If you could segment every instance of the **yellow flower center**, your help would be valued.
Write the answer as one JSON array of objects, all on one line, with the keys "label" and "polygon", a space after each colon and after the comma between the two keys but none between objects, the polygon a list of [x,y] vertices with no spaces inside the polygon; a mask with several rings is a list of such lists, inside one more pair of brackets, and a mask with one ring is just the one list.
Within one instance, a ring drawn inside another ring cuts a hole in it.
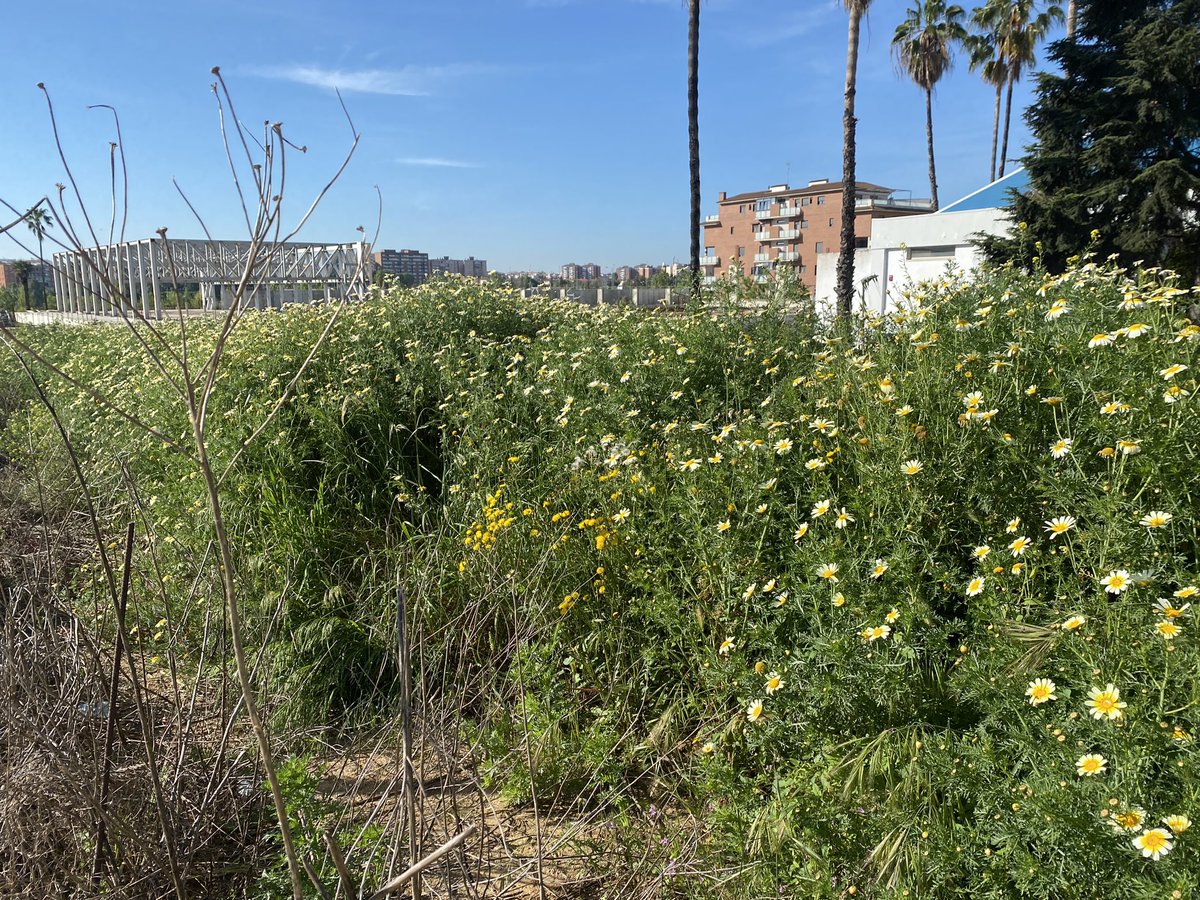
[{"label": "yellow flower center", "polygon": [[1094,708],[1102,712],[1107,713],[1116,709],[1116,701],[1111,694],[1105,692],[1098,695],[1094,701]]},{"label": "yellow flower center", "polygon": [[1152,852],[1162,849],[1166,843],[1166,837],[1162,832],[1156,829],[1145,834],[1142,839],[1143,848]]}]

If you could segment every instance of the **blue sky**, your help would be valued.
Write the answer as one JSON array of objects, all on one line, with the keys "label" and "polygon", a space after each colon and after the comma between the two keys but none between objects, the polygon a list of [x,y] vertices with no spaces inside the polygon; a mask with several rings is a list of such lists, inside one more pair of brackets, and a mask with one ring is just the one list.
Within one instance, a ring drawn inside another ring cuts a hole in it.
[{"label": "blue sky", "polygon": [[[110,206],[108,143],[113,140],[112,115],[88,104],[111,103],[120,113],[130,174],[129,237],[145,237],[164,225],[176,237],[203,236],[171,180],[177,179],[216,236],[238,238],[244,233],[218,130],[209,69],[220,64],[243,122],[282,121],[288,138],[310,151],[289,161],[288,208],[296,220],[349,147],[349,129],[332,88],[339,85],[363,141],[349,167],[300,237],[316,241],[355,240],[359,224],[374,232],[378,187],[384,199],[379,247],[423,249],[434,255],[481,257],[498,270],[553,269],[570,260],[612,266],[687,258],[686,14],[681,0],[368,0],[352,4],[303,0],[222,0],[163,2],[60,0],[15,4],[5,12],[6,48],[0,79],[5,135],[0,144],[0,199],[24,208],[64,181],[38,81],[44,81],[54,101],[64,145],[93,217],[107,223]],[[772,183],[839,177],[847,17],[836,0],[707,0],[702,10],[700,94],[703,212],[716,212],[716,193],[762,189]],[[889,42],[906,0],[875,0],[864,28],[859,69],[859,178],[928,197],[923,94],[896,74]],[[943,205],[987,181],[994,96],[960,59],[935,96],[934,121],[940,193]],[[1028,75],[1016,90],[1009,157],[1018,156],[1029,135],[1017,112],[1032,99],[1033,78]],[[7,238],[0,238],[0,256],[23,255]]]}]

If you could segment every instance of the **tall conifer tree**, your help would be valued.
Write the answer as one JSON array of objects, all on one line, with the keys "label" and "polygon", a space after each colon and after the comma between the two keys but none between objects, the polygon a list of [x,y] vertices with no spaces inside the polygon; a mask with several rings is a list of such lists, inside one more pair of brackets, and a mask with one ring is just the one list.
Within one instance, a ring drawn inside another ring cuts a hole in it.
[{"label": "tall conifer tree", "polygon": [[1042,73],[1038,78],[1037,98],[1026,114],[1035,141],[1023,160],[1031,179],[1029,192],[1014,197],[1013,218],[1028,230],[981,242],[992,260],[1021,259],[1034,241],[1041,242],[1041,257],[1050,270],[1060,270],[1092,241],[1092,231],[1098,231],[1097,252],[1103,256],[1115,253],[1125,264],[1136,260],[1168,265],[1194,280],[1200,272],[1200,0],[1080,0],[1076,35],[1053,45],[1049,54],[1060,66],[1061,74]]}]

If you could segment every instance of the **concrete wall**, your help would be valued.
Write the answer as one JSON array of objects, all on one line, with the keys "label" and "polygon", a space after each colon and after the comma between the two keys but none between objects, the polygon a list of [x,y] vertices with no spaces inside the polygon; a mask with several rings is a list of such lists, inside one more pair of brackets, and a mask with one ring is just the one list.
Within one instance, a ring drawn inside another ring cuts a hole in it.
[{"label": "concrete wall", "polygon": [[[1008,230],[1009,222],[1006,212],[997,208],[874,220],[868,249],[855,251],[855,274],[856,308],[879,313],[889,312],[902,302],[901,292],[909,285],[942,276],[950,265],[962,272],[972,272],[980,263],[980,253],[971,242],[975,234],[998,234]],[[818,255],[815,296],[818,308],[832,310],[835,304],[837,251]],[[912,255],[914,251],[935,247],[953,248],[945,255],[928,257]],[[863,287],[863,279],[872,279],[870,284]]]}]

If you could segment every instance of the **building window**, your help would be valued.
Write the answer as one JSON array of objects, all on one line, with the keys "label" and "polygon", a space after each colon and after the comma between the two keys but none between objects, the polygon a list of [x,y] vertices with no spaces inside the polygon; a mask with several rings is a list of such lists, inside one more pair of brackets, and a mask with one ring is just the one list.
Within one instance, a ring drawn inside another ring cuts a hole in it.
[{"label": "building window", "polygon": [[817,205],[825,205],[826,198],[823,196],[818,196],[816,199]]},{"label": "building window", "polygon": [[745,256],[745,246],[737,246],[737,255],[740,259]]},{"label": "building window", "polygon": [[800,225],[801,229],[807,229],[809,225],[809,223],[807,219],[801,221]]},{"label": "building window", "polygon": [[910,248],[908,252],[909,259],[953,259],[955,256],[955,247],[952,245],[940,246],[918,248]]},{"label": "building window", "polygon": [[801,273],[806,273],[807,271],[807,266],[804,264],[800,264],[798,267],[798,271]]},{"label": "building window", "polygon": [[855,249],[863,249],[867,248],[868,244],[868,238],[865,236],[859,236],[855,238],[854,245]]},{"label": "building window", "polygon": [[823,252],[824,247],[823,246],[823,242],[818,241],[820,242],[816,242],[815,248],[815,252],[819,254],[819,253]]},{"label": "building window", "polygon": [[756,211],[769,211],[772,203],[771,198],[764,198],[766,199],[761,199],[756,202]]},{"label": "building window", "polygon": [[831,227],[835,226],[834,225],[834,219],[835,218],[831,217],[828,220],[828,225]]},{"label": "building window", "polygon": [[744,213],[745,209],[745,205],[744,204],[740,204],[738,210],[739,214]]},{"label": "building window", "polygon": [[810,205],[811,198],[805,197],[801,198],[800,205],[802,206],[806,206]]},{"label": "building window", "polygon": [[730,226],[730,234],[733,234],[734,232],[734,226]]}]

